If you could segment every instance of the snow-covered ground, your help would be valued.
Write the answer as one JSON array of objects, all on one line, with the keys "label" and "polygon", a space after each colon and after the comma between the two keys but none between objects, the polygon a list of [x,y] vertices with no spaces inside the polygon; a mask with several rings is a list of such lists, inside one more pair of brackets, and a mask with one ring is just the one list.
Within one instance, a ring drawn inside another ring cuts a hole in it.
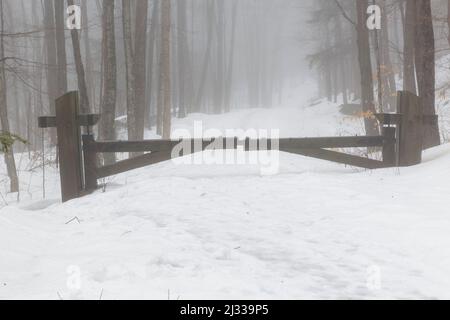
[{"label": "snow-covered ground", "polygon": [[[450,298],[450,210],[448,201],[450,174],[450,144],[426,151],[423,164],[412,168],[367,171],[284,153],[280,154],[280,171],[276,175],[262,176],[257,165],[178,165],[170,161],[117,176],[107,180],[106,188],[83,198],[61,204],[59,198],[59,177],[55,168],[47,167],[46,178],[47,198],[42,200],[42,174],[39,168],[32,170],[26,155],[18,155],[22,160],[20,167],[21,187],[20,201],[16,202],[16,195],[4,195],[0,215],[0,299],[24,298],[39,299],[220,299],[397,298]],[[192,130],[194,121],[202,120],[203,128],[232,129],[261,129],[280,128],[282,137],[362,134],[362,121],[339,115],[334,104],[323,103],[302,109],[293,105],[285,108],[246,110],[220,116],[192,115],[187,119],[174,122],[174,127]]]}]

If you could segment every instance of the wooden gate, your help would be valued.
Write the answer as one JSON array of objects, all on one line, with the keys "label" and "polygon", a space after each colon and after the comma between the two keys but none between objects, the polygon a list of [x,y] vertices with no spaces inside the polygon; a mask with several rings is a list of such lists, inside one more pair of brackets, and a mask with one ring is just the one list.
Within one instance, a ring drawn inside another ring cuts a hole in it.
[{"label": "wooden gate", "polygon": [[[277,139],[276,141],[269,139],[248,139],[228,138],[169,140],[115,141],[96,141],[92,133],[81,135],[80,127],[85,126],[87,131],[99,121],[100,116],[95,114],[79,115],[78,92],[71,92],[56,100],[56,116],[39,117],[39,128],[57,127],[62,199],[67,201],[84,195],[96,189],[99,179],[172,159],[172,149],[180,143],[191,144],[192,153],[206,150],[212,146],[222,146],[221,149],[235,149],[242,148],[247,151],[277,150],[368,169],[374,169],[415,165],[421,163],[423,125],[427,123],[422,115],[420,98],[408,92],[398,92],[398,108],[400,112],[396,114],[377,114],[376,116],[380,123],[382,135],[376,136],[363,136]],[[357,147],[382,147],[382,160],[375,160],[330,150]],[[100,165],[98,154],[118,152],[147,153],[109,165]],[[175,156],[184,156],[189,154],[185,153]]]}]

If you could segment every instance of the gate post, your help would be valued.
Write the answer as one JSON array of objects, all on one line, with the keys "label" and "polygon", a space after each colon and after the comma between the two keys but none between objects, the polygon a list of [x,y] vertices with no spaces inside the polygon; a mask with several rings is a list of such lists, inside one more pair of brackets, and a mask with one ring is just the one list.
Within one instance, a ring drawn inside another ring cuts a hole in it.
[{"label": "gate post", "polygon": [[61,187],[62,201],[65,202],[80,197],[83,189],[81,141],[80,128],[78,124],[79,104],[78,92],[70,92],[56,100],[56,122],[58,142]]},{"label": "gate post", "polygon": [[97,176],[97,171],[98,161],[97,154],[90,149],[90,145],[94,144],[95,142],[94,138],[92,134],[88,134],[82,136],[83,144],[84,165],[85,189],[88,192],[98,189]]},{"label": "gate post", "polygon": [[401,120],[399,128],[398,146],[399,158],[399,166],[405,167],[420,164],[422,160],[423,140],[423,111],[421,107],[421,98],[410,92],[404,91],[398,92],[397,102],[398,110],[401,115]]},{"label": "gate post", "polygon": [[396,145],[396,133],[397,129],[395,127],[389,126],[384,125],[382,128],[383,137],[385,138],[383,145],[382,153],[383,161],[384,165],[388,168],[397,166]]}]

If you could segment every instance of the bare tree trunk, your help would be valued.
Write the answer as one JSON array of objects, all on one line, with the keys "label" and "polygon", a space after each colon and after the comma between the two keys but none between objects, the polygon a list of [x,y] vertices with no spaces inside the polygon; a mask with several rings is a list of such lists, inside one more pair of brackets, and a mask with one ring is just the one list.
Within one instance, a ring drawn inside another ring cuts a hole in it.
[{"label": "bare tree trunk", "polygon": [[369,36],[368,29],[366,25],[366,12],[368,5],[368,0],[356,0],[357,14],[358,17],[357,30],[358,57],[361,76],[361,99],[362,109],[364,113],[364,117],[365,127],[367,135],[378,135],[379,133],[378,124],[372,116],[375,112],[373,87],[372,68],[370,52]]},{"label": "bare tree trunk", "polygon": [[[337,58],[339,58],[340,62],[339,72],[341,76],[340,78],[341,80],[341,90],[343,98],[343,102],[346,106],[348,103],[347,86],[348,88],[346,76],[347,71],[346,66],[346,57],[344,51],[345,50],[339,49],[339,52]],[[338,16],[335,18],[336,36],[336,46],[340,48],[344,43],[342,27],[341,18],[342,17]]]},{"label": "bare tree trunk", "polygon": [[[80,98],[80,109],[82,113],[90,113],[90,107],[87,88],[84,67],[81,55],[80,41],[78,32],[76,29],[72,29],[71,32],[72,43],[73,47],[73,51],[76,68],[78,83],[79,92]],[[74,5],[74,0],[67,0],[69,6]]]},{"label": "bare tree trunk", "polygon": [[[115,0],[104,0],[103,3],[102,28],[103,44],[102,57],[103,65],[103,86],[101,104],[101,114],[102,118],[100,124],[100,138],[104,140],[113,140],[116,138],[115,129],[116,96],[117,90],[117,81],[116,77],[117,73],[116,58],[115,27],[115,18],[114,14],[115,4]],[[115,162],[115,154],[105,154],[104,157],[105,164],[111,164]]]},{"label": "bare tree trunk", "polygon": [[147,46],[147,31],[148,9],[148,0],[139,0],[136,5],[136,14],[135,37],[135,61],[134,68],[136,91],[135,90],[136,98],[136,139],[144,139],[144,120],[146,105],[146,86]]},{"label": "bare tree trunk", "polygon": [[55,28],[56,36],[57,59],[58,71],[58,96],[64,95],[67,91],[67,59],[66,52],[65,29],[65,18],[64,2],[59,0],[54,0],[55,22],[56,30]]},{"label": "bare tree trunk", "polygon": [[152,93],[154,92],[153,87],[154,82],[153,75],[155,72],[156,68],[154,68],[155,46],[157,30],[159,23],[159,0],[154,0],[153,3],[151,22],[149,39],[149,43],[147,65],[147,77],[146,104],[144,116],[145,120],[145,127],[150,129],[152,124],[151,118],[153,101]]},{"label": "bare tree trunk", "polygon": [[179,93],[179,110],[178,117],[183,118],[187,115],[188,105],[190,109],[191,101],[188,100],[189,93],[187,92],[188,80],[189,82],[188,71],[190,68],[189,48],[187,38],[187,20],[186,13],[187,9],[186,5],[186,1],[179,1],[177,7],[178,33],[178,66],[179,64],[178,73],[179,79],[178,83]]},{"label": "bare tree trunk", "polygon": [[128,138],[130,140],[137,140],[136,129],[136,95],[135,88],[136,90],[135,67],[135,59],[132,40],[131,13],[131,5],[130,1],[122,0],[122,11],[123,33],[125,57],[126,73],[127,116]]},{"label": "bare tree trunk", "polygon": [[[0,115],[1,129],[3,133],[9,133],[10,130],[8,117],[7,94],[7,86],[5,70],[4,50],[4,13],[3,0],[0,0],[1,27],[0,34],[0,79]],[[5,150],[4,154],[4,158],[7,169],[8,176],[10,180],[10,192],[19,192],[19,182],[15,163],[14,154],[12,147],[11,146],[10,150]]]},{"label": "bare tree trunk", "polygon": [[224,1],[220,0],[216,0],[216,12],[217,17],[216,26],[216,32],[217,48],[216,52],[217,56],[216,67],[216,81],[214,89],[215,93],[214,96],[215,100],[214,111],[217,115],[218,114],[223,112],[224,96],[224,85],[225,81],[224,77],[225,71],[225,54],[224,56],[225,48],[225,10]]},{"label": "bare tree trunk", "polygon": [[416,33],[416,0],[410,0],[406,2],[405,16],[404,35],[404,50],[403,83],[403,90],[408,91],[412,93],[417,94],[414,60],[415,52],[414,52]]},{"label": "bare tree trunk", "polygon": [[450,0],[448,0],[447,3],[447,17],[448,33],[448,42],[450,45]]},{"label": "bare tree trunk", "polygon": [[[435,102],[435,47],[434,32],[430,0],[417,0],[417,15],[416,44],[416,64],[418,88],[419,95],[421,96],[423,105],[423,113],[426,115],[436,115]],[[439,126],[437,122],[435,125],[428,125],[424,126],[424,139],[423,144],[424,148],[430,148],[440,144]]]},{"label": "bare tree trunk", "polygon": [[83,0],[81,8],[82,8],[82,25],[84,36],[85,61],[86,67],[86,79],[88,90],[88,97],[91,107],[92,111],[96,110],[96,90],[95,86],[93,68],[91,48],[90,40],[89,25],[88,13],[87,9],[88,3],[87,5],[87,0]]},{"label": "bare tree trunk", "polygon": [[390,112],[394,112],[396,108],[396,91],[397,91],[395,78],[395,74],[390,55],[390,39],[389,30],[387,9],[386,0],[381,0],[382,16],[381,44],[382,72],[383,78],[384,76],[383,82],[386,86],[386,90],[384,90],[384,97],[383,101],[388,104],[388,108],[386,110]]},{"label": "bare tree trunk", "polygon": [[211,58],[212,44],[213,36],[213,32],[212,27],[213,29],[214,13],[214,7],[212,2],[208,1],[206,4],[207,10],[206,8],[207,23],[208,25],[206,51],[205,56],[203,60],[203,66],[200,78],[199,86],[196,97],[195,102],[194,108],[194,112],[200,111],[202,99],[204,95],[204,91],[206,83],[207,75],[210,62]]},{"label": "bare tree trunk", "polygon": [[162,28],[161,37],[162,41],[161,46],[161,74],[162,84],[161,86],[162,90],[161,94],[163,97],[163,128],[162,133],[163,139],[169,139],[171,134],[171,83],[170,76],[171,72],[170,65],[170,46],[171,24],[171,0],[163,0],[161,8],[161,18]]},{"label": "bare tree trunk", "polygon": [[231,35],[228,60],[227,66],[226,85],[224,106],[225,108],[225,112],[229,112],[231,109],[230,103],[231,103],[232,88],[232,84],[234,65],[234,53],[235,47],[236,29],[236,25],[238,5],[238,1],[234,0],[233,3],[232,13],[231,30]]},{"label": "bare tree trunk", "polygon": [[[57,64],[57,57],[56,46],[54,12],[53,0],[44,0],[44,15],[45,37],[46,60],[47,66],[47,74],[46,78],[47,82],[47,92],[50,111],[49,112],[53,114],[55,113],[55,101],[58,96],[58,87]],[[52,145],[56,145],[56,130],[51,128],[50,132],[50,136]]]}]

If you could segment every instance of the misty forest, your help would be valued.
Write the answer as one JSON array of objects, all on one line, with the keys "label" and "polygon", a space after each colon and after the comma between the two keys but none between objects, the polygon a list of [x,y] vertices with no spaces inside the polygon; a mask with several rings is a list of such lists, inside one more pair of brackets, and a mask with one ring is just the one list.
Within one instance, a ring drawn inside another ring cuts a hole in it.
[{"label": "misty forest", "polygon": [[[450,0],[0,0],[0,150],[5,162],[0,165],[0,298],[86,299],[115,298],[168,298],[216,298],[449,298],[450,245],[448,207],[450,168]],[[226,129],[267,131],[253,138],[268,138],[276,129],[280,153],[262,164],[176,163],[170,155],[180,131],[196,134],[199,125],[217,139],[226,136]],[[69,114],[58,111],[58,104],[68,108],[74,101],[78,110],[69,124]],[[67,277],[79,273],[81,286],[66,285]],[[261,174],[261,166],[276,166],[276,174]],[[74,124],[75,136],[66,136]]]}]

